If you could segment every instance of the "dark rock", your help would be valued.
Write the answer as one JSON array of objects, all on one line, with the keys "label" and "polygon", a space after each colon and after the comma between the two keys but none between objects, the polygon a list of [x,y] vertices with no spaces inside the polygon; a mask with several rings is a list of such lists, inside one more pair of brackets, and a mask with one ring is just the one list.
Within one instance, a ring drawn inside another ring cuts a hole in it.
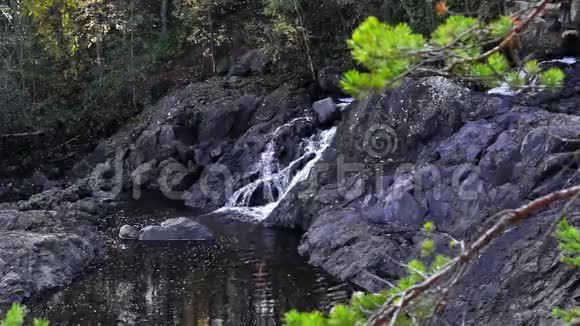
[{"label": "dark rock", "polygon": [[178,141],[185,145],[191,145],[194,141],[193,134],[192,130],[185,127],[179,126],[169,125],[161,126],[158,138],[159,144],[160,146],[169,145],[173,143],[171,142]]},{"label": "dark rock", "polygon": [[181,194],[171,194],[177,192],[182,192],[190,188],[199,177],[201,170],[194,165],[191,169],[177,162],[169,163],[162,162],[163,168],[159,167],[161,171],[159,177],[158,182],[160,189],[168,198],[181,199]]},{"label": "dark rock", "polygon": [[158,128],[151,130],[147,129],[140,135],[135,145],[135,148],[131,152],[129,160],[132,165],[136,167],[154,158],[157,152],[158,148],[158,139],[159,129]]},{"label": "dark rock", "polygon": [[212,163],[213,161],[211,155],[211,151],[209,148],[205,147],[196,147],[194,150],[195,159],[195,163],[200,166],[206,166]]},{"label": "dark rock", "polygon": [[326,98],[326,99],[318,101],[313,104],[313,110],[316,114],[317,120],[321,125],[327,125],[332,123],[340,118],[340,113],[337,108],[336,104],[334,102],[331,98]]},{"label": "dark rock", "polygon": [[472,163],[476,162],[482,152],[494,139],[501,130],[497,125],[489,123],[483,119],[483,121],[471,122],[466,123],[457,133],[439,145],[437,151],[441,157],[441,161],[446,164],[455,164],[467,162]]},{"label": "dark rock", "polygon": [[142,164],[135,169],[132,173],[131,176],[134,186],[145,186],[149,185],[154,181],[158,174],[157,163],[158,161],[155,160]]},{"label": "dark rock", "polygon": [[[397,237],[389,237],[385,231],[367,224],[361,215],[351,210],[342,210],[338,211],[331,211],[318,217],[305,236],[302,244],[299,248],[300,253],[309,255],[311,264],[322,267],[330,273],[342,279],[348,279],[355,280],[355,276],[369,271],[385,269],[388,265],[395,275],[401,269],[393,262],[403,259],[396,253],[407,249],[403,242],[403,246]],[[393,261],[384,259],[383,252],[391,252]],[[365,285],[363,282],[358,285]]]},{"label": "dark rock", "polygon": [[10,210],[0,212],[0,279],[0,303],[7,304],[21,301],[39,292],[66,286],[75,278],[104,256],[105,242],[97,233],[95,229],[83,220],[81,215],[72,213],[65,215],[52,211],[33,211],[21,212]]},{"label": "dark rock", "polygon": [[414,194],[415,186],[412,175],[408,174],[397,178],[392,186],[387,191],[387,195],[384,200],[384,216],[379,220],[371,221],[378,224],[389,224],[390,229],[398,231],[403,230],[419,230],[424,223],[424,218],[427,211],[426,207],[416,199]]},{"label": "dark rock", "polygon": [[100,163],[104,163],[109,157],[112,150],[108,144],[104,142],[100,142],[96,147],[91,154],[81,161],[75,164],[71,170],[66,173],[69,177],[77,178],[81,178],[86,176]]},{"label": "dark rock", "polygon": [[181,218],[171,219],[164,222],[159,226],[147,226],[140,231],[139,239],[145,241],[185,240],[199,241],[208,240],[212,240],[214,237],[212,232],[204,226],[188,218],[182,217]]},{"label": "dark rock", "polygon": [[31,176],[30,180],[33,185],[42,189],[44,189],[44,187],[47,182],[49,182],[48,178],[42,173],[38,171],[37,171]]},{"label": "dark rock", "polygon": [[179,156],[176,146],[175,148],[176,143],[172,142],[171,144],[162,146],[158,152],[155,156],[154,160],[158,162],[161,162],[171,158],[177,157]]},{"label": "dark rock", "polygon": [[195,163],[195,147],[191,145],[190,146],[186,145],[181,142],[177,141],[175,141],[172,145],[176,150],[178,155],[179,161],[185,164],[186,164],[191,161]]},{"label": "dark rock", "polygon": [[502,133],[492,145],[488,147],[480,162],[481,174],[482,178],[486,180],[492,181],[494,185],[499,186],[510,181],[513,175],[515,164],[520,158],[520,145],[523,135],[515,130],[509,130]]},{"label": "dark rock", "polygon": [[336,97],[340,96],[344,94],[340,85],[340,81],[344,72],[343,70],[337,67],[325,67],[319,71],[318,77],[318,81],[320,89],[325,93],[330,95]]},{"label": "dark rock", "polygon": [[229,69],[228,76],[238,76],[243,77],[247,76],[252,73],[259,74],[265,73],[270,63],[270,59],[264,51],[255,49],[250,51],[245,54],[239,59],[238,63],[231,65]]},{"label": "dark rock", "polygon": [[[576,171],[562,171],[562,167],[572,163],[561,154],[575,151],[578,147],[568,140],[580,138],[580,118],[574,113],[554,113],[537,106],[524,107],[470,91],[443,78],[428,78],[415,81],[407,80],[390,94],[354,104],[339,124],[331,155],[317,163],[310,173],[317,178],[298,185],[289,192],[265,221],[269,225],[300,227],[306,231],[299,251],[315,265],[344,280],[349,280],[371,291],[389,288],[381,279],[392,282],[405,273],[399,263],[418,256],[417,245],[421,240],[421,225],[428,220],[434,221],[437,229],[458,238],[471,239],[494,221],[490,217],[500,210],[519,206],[527,199],[580,182]],[[557,302],[573,306],[579,275],[558,263],[558,252],[551,226],[559,217],[561,208],[554,207],[513,228],[487,249],[449,298],[448,309],[440,316],[451,324],[469,323],[490,325],[543,323],[551,307]],[[572,207],[571,220],[578,222],[579,211]]]}]

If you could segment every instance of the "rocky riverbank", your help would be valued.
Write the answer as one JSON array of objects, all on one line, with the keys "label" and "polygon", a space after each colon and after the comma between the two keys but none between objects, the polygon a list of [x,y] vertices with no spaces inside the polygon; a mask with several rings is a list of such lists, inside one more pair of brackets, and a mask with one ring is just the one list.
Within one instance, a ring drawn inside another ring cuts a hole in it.
[{"label": "rocky riverbank", "polygon": [[[311,117],[282,130],[278,143],[286,148],[288,161],[295,155],[292,146],[317,128],[311,107],[312,100],[307,90],[292,84],[277,84],[278,80],[264,77],[232,78],[216,78],[203,83],[193,84],[163,99],[157,106],[151,107],[113,137],[100,143],[94,152],[68,172],[66,180],[52,181],[40,174],[24,180],[6,180],[1,188],[4,203],[0,205],[0,303],[4,304],[25,299],[48,290],[69,285],[75,277],[88,271],[106,257],[107,243],[119,231],[110,229],[118,226],[113,219],[128,197],[138,198],[148,191],[160,192],[170,199],[182,201],[186,197],[193,213],[208,213],[222,206],[227,198],[222,186],[203,179],[209,187],[202,192],[199,188],[201,177],[214,166],[227,167],[231,173],[233,182],[241,184],[265,147],[275,129],[296,118]],[[141,226],[145,231],[143,240],[165,240],[188,239],[177,229],[181,226],[201,231],[198,238],[209,239],[213,236],[199,224],[181,218],[176,225],[147,226],[141,221],[128,221],[133,225]],[[28,197],[20,201],[10,201]]]},{"label": "rocky riverbank", "polygon": [[[280,84],[265,77],[215,79],[191,85],[170,95],[110,139],[102,142],[93,154],[70,171],[71,182],[51,185],[28,200],[2,204],[0,215],[0,302],[7,303],[68,284],[105,257],[113,212],[123,205],[123,195],[140,196],[143,191],[158,191],[173,200],[185,201],[194,214],[208,214],[225,205],[233,191],[260,178],[260,163],[269,143],[277,149],[271,153],[281,167],[304,168],[302,140],[333,124],[337,128],[334,140],[312,167],[308,178],[285,191],[263,223],[278,227],[298,227],[305,232],[299,251],[311,262],[343,280],[351,281],[372,292],[386,287],[386,282],[402,276],[401,263],[416,255],[417,245],[422,239],[420,228],[425,221],[434,221],[438,230],[467,241],[492,222],[492,215],[502,209],[513,208],[533,198],[578,181],[576,156],[564,154],[577,150],[580,136],[579,93],[580,68],[569,67],[567,85],[559,98],[517,98],[492,96],[476,92],[441,77],[406,81],[394,92],[350,105],[342,112],[329,100],[312,104],[321,98],[298,83]],[[553,207],[508,233],[484,253],[454,294],[444,319],[455,325],[464,320],[474,324],[528,324],[551,323],[547,318],[549,307],[575,305],[580,295],[578,275],[559,263],[551,226],[560,215],[561,207]],[[259,208],[272,200],[256,195],[248,203]],[[215,218],[248,218],[242,214],[212,213]],[[570,214],[572,221],[579,221],[574,209]],[[139,221],[129,221],[134,225],[143,226]]]}]

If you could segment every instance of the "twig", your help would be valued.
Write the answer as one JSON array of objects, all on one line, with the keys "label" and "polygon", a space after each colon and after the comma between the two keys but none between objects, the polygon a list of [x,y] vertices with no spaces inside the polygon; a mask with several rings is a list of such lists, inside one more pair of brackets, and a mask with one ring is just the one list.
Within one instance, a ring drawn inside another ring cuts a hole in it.
[{"label": "twig", "polygon": [[20,138],[25,137],[36,136],[41,135],[45,133],[45,131],[36,131],[34,132],[22,133],[6,134],[0,135],[0,138]]},{"label": "twig", "polygon": [[56,146],[57,147],[52,148],[52,151],[56,150],[72,142],[80,137],[81,136],[80,134],[76,136],[61,144]]}]

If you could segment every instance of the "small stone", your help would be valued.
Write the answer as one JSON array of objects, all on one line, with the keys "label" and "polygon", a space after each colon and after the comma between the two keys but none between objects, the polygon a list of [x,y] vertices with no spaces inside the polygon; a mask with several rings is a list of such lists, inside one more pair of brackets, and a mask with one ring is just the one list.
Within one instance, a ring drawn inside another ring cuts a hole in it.
[{"label": "small stone", "polygon": [[135,227],[128,225],[123,225],[120,229],[119,233],[119,237],[122,239],[137,239],[139,236],[139,232]]}]

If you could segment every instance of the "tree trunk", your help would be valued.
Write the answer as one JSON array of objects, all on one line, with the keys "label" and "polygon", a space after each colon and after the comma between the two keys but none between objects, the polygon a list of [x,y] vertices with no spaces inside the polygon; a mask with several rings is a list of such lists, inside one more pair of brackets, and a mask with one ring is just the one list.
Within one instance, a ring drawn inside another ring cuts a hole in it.
[{"label": "tree trunk", "polygon": [[136,78],[135,74],[134,43],[134,28],[135,30],[134,21],[134,0],[130,0],[130,24],[131,28],[130,35],[130,64],[132,84],[132,104],[134,109],[136,106]]},{"label": "tree trunk", "polygon": [[215,53],[214,44],[214,32],[212,14],[213,4],[212,0],[210,0],[208,6],[208,14],[210,30],[210,47],[211,53],[212,67],[212,71],[215,75],[216,71]]},{"label": "tree trunk", "polygon": [[22,91],[25,91],[26,86],[25,85],[24,57],[24,41],[23,32],[22,19],[20,11],[20,6],[18,1],[12,0],[10,3],[13,14],[13,22],[14,30],[16,34],[16,48],[18,49],[17,56],[18,69],[20,74],[20,79]]},{"label": "tree trunk", "polygon": [[161,29],[161,34],[164,38],[167,34],[168,12],[169,0],[162,0],[161,3],[160,15]]}]

